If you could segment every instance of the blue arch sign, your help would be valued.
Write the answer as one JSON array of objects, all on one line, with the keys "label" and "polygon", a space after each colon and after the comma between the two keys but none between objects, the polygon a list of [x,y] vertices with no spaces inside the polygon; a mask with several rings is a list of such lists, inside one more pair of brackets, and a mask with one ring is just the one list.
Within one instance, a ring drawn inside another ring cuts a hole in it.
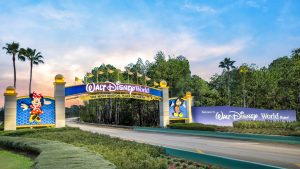
[{"label": "blue arch sign", "polygon": [[65,89],[65,95],[66,97],[75,95],[79,95],[87,93],[92,93],[117,92],[121,92],[131,94],[151,95],[157,97],[162,97],[162,91],[159,89],[153,88],[146,86],[134,84],[129,84],[117,82],[118,83],[108,82],[103,82],[99,83],[92,83],[79,85],[67,87]]}]

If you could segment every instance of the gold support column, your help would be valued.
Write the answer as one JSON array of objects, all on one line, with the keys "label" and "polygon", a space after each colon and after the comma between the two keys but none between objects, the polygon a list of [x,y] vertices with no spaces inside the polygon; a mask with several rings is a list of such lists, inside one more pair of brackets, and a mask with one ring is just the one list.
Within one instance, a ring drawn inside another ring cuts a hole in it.
[{"label": "gold support column", "polygon": [[169,125],[169,87],[167,87],[167,85],[166,80],[165,82],[164,80],[160,82],[160,88],[162,91],[162,99],[159,104],[160,114],[160,127],[164,128],[165,127],[168,125]]},{"label": "gold support column", "polygon": [[4,92],[5,101],[4,105],[5,109],[4,116],[4,130],[16,130],[16,107],[17,103],[16,102],[16,98],[17,94],[14,87],[10,86],[8,88],[7,86],[5,93]]},{"label": "gold support column", "polygon": [[193,99],[191,92],[186,92],[185,99],[186,97],[187,103],[188,118],[186,121],[186,123],[191,123],[193,122],[192,113]]},{"label": "gold support column", "polygon": [[55,107],[55,113],[56,123],[55,127],[58,128],[65,127],[65,86],[66,82],[64,81],[64,77],[60,74],[59,74],[55,76],[54,89]]}]

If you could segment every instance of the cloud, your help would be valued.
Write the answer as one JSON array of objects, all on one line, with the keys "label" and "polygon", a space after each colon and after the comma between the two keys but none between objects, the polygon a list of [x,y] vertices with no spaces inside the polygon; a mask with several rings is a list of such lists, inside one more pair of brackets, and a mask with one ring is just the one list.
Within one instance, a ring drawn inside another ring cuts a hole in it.
[{"label": "cloud", "polygon": [[265,5],[266,1],[266,0],[257,1],[249,0],[247,1],[245,1],[245,5],[248,7],[262,10],[263,12],[267,12],[268,10],[268,8],[266,4]]},{"label": "cloud", "polygon": [[[31,47],[41,51],[45,59],[45,64],[33,67],[33,90],[48,95],[53,95],[53,82],[55,74],[62,74],[64,75],[68,85],[73,85],[75,76],[82,77],[94,67],[103,64],[111,64],[123,70],[127,64],[136,62],[139,57],[145,60],[153,61],[153,57],[157,51],[161,50],[167,54],[174,55],[183,55],[188,58],[192,66],[192,73],[200,75],[207,79],[213,74],[218,71],[214,68],[220,57],[236,55],[245,49],[248,42],[252,39],[244,37],[231,38],[220,43],[209,43],[202,37],[199,38],[190,28],[180,26],[180,29],[169,29],[156,26],[155,17],[148,20],[131,18],[130,17],[108,16],[99,20],[94,17],[89,18],[90,13],[83,11],[74,11],[72,7],[66,6],[62,8],[55,7],[51,4],[36,4],[38,5],[25,6],[20,9],[16,8],[13,12],[4,16],[0,17],[0,22],[5,23],[0,29],[0,42],[9,42],[16,40],[20,43],[22,47]],[[1,70],[0,79],[1,81],[0,92],[3,92],[8,85],[12,85],[13,79],[12,63],[10,57],[1,52],[0,72]],[[17,74],[18,80],[17,84],[19,96],[27,94],[28,90],[29,76],[29,62],[22,63],[17,61]],[[208,6],[195,6],[186,4],[184,8],[203,13],[214,14],[218,12],[217,10]],[[0,100],[0,106],[3,105],[3,96]],[[10,19],[14,23],[9,23]],[[1,59],[5,57],[10,59]]]},{"label": "cloud", "polygon": [[199,5],[187,3],[185,4],[184,4],[183,8],[193,11],[201,13],[212,14],[216,14],[218,12],[215,8],[205,5]]},{"label": "cloud", "polygon": [[[131,62],[135,63],[140,56],[145,61],[146,59],[152,61],[156,51],[161,50],[167,54],[182,55],[186,56],[190,61],[192,65],[196,65],[200,62],[228,55],[236,54],[244,48],[247,41],[245,40],[235,40],[222,44],[211,44],[209,45],[196,39],[190,34],[185,32],[173,34],[154,33],[155,31],[148,30],[148,33],[155,35],[154,38],[150,36],[138,37],[137,39],[133,39],[132,42],[128,43],[128,37],[117,39],[113,42],[120,45],[113,45],[104,51],[102,49],[95,46],[80,46],[75,48],[71,46],[60,55],[47,55],[49,49],[45,49],[45,65],[34,66],[33,71],[33,89],[43,93],[50,94],[52,93],[52,84],[55,74],[64,74],[67,84],[72,86],[75,76],[83,77],[83,76],[94,67],[103,64],[111,64],[121,69]],[[23,95],[27,93],[27,85],[29,77],[29,64],[19,62],[17,64],[18,78],[22,84],[17,88],[22,90],[19,93]],[[0,66],[4,66],[3,75],[0,75],[1,79],[6,82],[12,82],[12,74],[11,61],[10,59]],[[203,68],[192,69],[192,73],[197,74],[205,75],[205,78],[210,75],[211,69]],[[12,84],[5,83],[0,89],[2,91],[4,91],[5,87]],[[59,49],[59,44],[55,47]],[[138,41],[141,43],[134,43]]]},{"label": "cloud", "polygon": [[260,8],[260,5],[255,1],[249,1],[251,0],[247,1],[246,2],[245,4],[250,7],[256,8]]}]

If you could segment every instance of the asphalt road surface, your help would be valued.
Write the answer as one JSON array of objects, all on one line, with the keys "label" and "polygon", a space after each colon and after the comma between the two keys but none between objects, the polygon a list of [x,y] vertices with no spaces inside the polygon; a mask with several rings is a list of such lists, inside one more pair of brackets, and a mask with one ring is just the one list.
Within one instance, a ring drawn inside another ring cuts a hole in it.
[{"label": "asphalt road surface", "polygon": [[96,133],[109,135],[113,137],[117,137],[128,140],[173,148],[175,148],[203,153],[228,157],[243,160],[287,168],[300,168],[300,145],[293,145],[278,143],[264,143],[260,142],[226,139],[214,138],[210,137],[192,136],[176,134],[171,134],[148,132],[139,131],[135,131],[130,129],[107,127],[102,127],[93,125],[83,124],[77,123],[71,119],[67,119],[67,125],[73,127],[78,127],[82,130],[91,132]]}]

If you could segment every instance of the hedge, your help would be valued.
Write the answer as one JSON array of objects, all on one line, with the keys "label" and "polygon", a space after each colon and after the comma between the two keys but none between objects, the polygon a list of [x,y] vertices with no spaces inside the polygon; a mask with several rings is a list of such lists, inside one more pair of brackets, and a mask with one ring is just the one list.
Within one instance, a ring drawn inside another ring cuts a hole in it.
[{"label": "hedge", "polygon": [[295,121],[295,122],[277,121],[237,121],[233,122],[233,128],[250,129],[276,129],[293,130],[299,130],[300,128],[300,122]]},{"label": "hedge", "polygon": [[181,129],[194,130],[209,131],[216,131],[216,126],[210,125],[206,125],[199,123],[174,123],[169,125],[169,128],[176,129]]},{"label": "hedge", "polygon": [[37,169],[89,169],[93,168],[102,169],[112,169],[116,168],[115,165],[108,161],[103,159],[102,156],[96,154],[91,152],[84,148],[76,147],[69,144],[64,143],[56,141],[51,141],[42,139],[28,138],[14,137],[4,136],[0,136],[0,146],[2,147],[15,149],[21,151],[30,152],[38,154],[38,155],[32,168]]}]

